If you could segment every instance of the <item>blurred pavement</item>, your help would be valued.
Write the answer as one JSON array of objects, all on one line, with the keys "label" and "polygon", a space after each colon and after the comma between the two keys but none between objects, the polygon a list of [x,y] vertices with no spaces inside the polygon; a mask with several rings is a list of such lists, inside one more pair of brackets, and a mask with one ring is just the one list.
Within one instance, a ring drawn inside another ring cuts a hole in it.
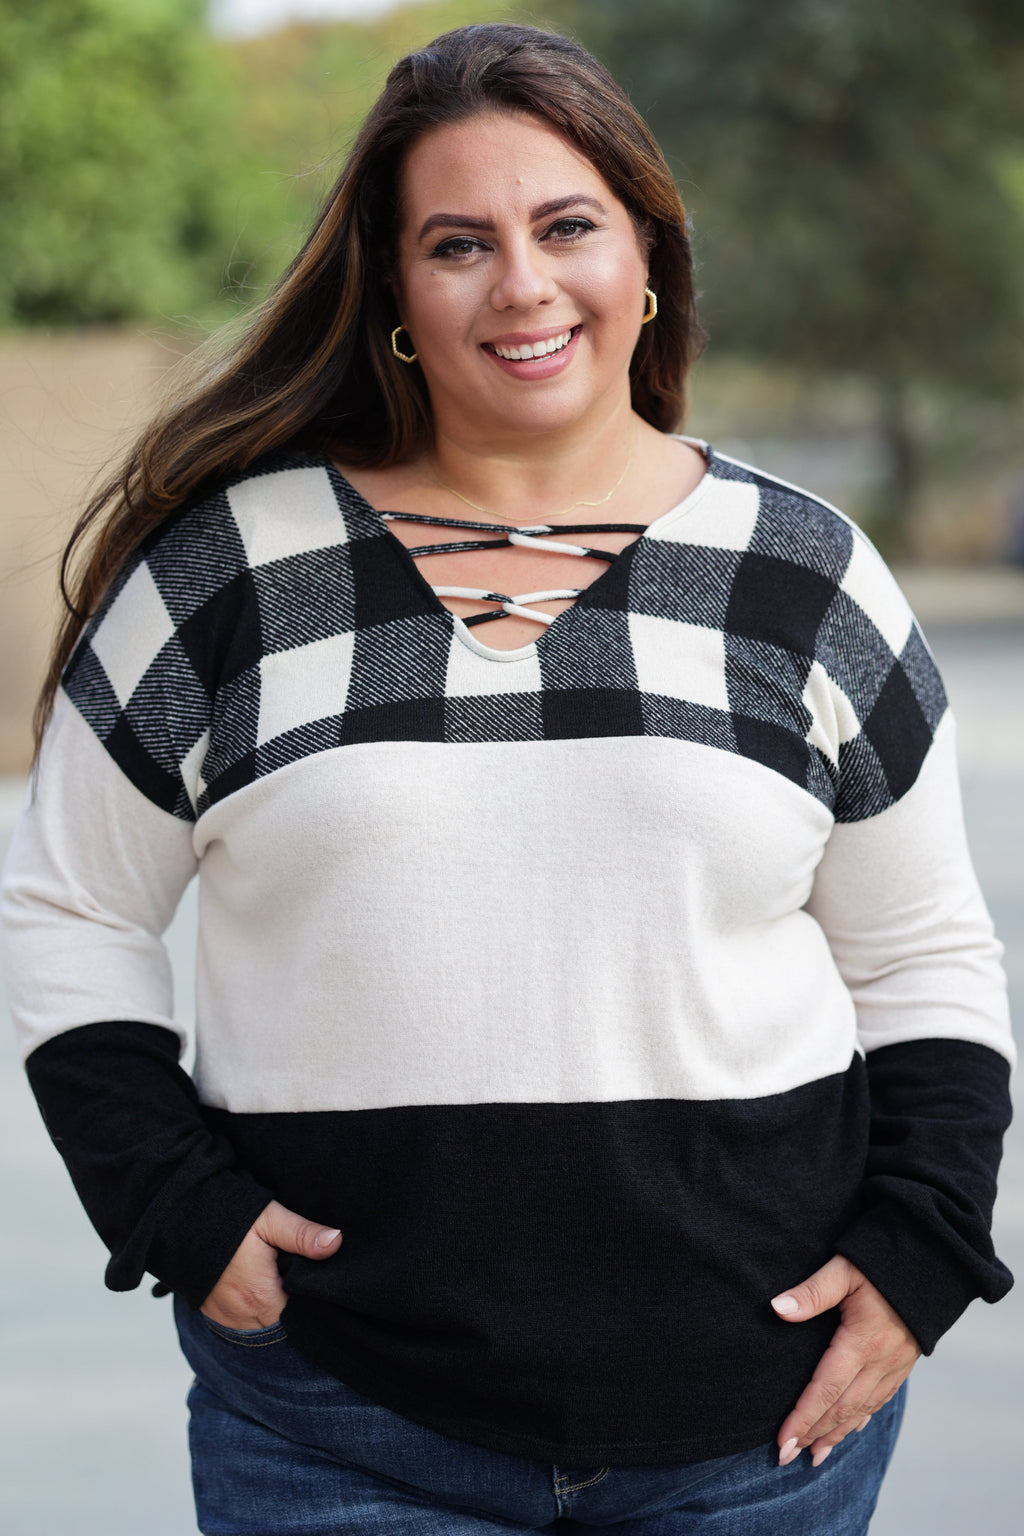
[{"label": "blurred pavement", "polygon": [[[192,1536],[195,1531],[187,1466],[185,1395],[190,1374],[177,1352],[169,1301],[153,1302],[147,1289],[115,1296],[101,1284],[106,1253],[83,1215],[58,1157],[47,1139],[14,1055],[9,1022],[0,1016],[0,1202],[5,1224],[0,1259],[0,1344],[6,1389],[0,1401],[0,1482],[5,1536]],[[977,1302],[914,1374],[902,1438],[872,1529],[872,1536],[958,1536],[977,1528],[1000,1535],[1021,1529],[1019,1462],[1024,1430],[1024,1126],[1017,1124],[1009,1135],[996,1223],[997,1250],[1021,1281],[996,1309]],[[1024,616],[1001,600],[936,604],[936,623],[908,580],[959,718],[966,812],[977,869],[1005,947],[1019,1033],[1024,996]],[[189,999],[194,902],[189,893],[169,935],[184,1013]],[[0,844],[4,843],[22,795],[22,781],[0,779]]]}]

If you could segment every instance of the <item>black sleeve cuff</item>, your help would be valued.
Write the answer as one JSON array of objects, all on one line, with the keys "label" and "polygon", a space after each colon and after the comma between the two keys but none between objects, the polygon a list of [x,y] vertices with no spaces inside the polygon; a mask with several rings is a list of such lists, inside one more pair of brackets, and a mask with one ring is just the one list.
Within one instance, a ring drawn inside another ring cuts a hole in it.
[{"label": "black sleeve cuff", "polygon": [[990,1228],[1003,1135],[1011,1120],[1008,1062],[993,1050],[970,1042],[936,1039],[901,1043],[870,1052],[867,1059],[871,1106],[871,1129],[862,1211],[836,1244],[836,1251],[861,1269],[900,1315],[927,1355],[975,1297],[994,1303],[1010,1290],[1014,1278],[993,1252]]},{"label": "black sleeve cuff", "polygon": [[925,1356],[932,1353],[938,1341],[976,1297],[995,1303],[1011,1289],[1014,1277],[995,1256],[986,1264],[979,1264],[975,1255],[968,1263],[960,1263],[936,1235],[916,1225],[896,1204],[877,1204],[836,1243],[836,1251],[860,1269],[888,1301],[914,1335]]},{"label": "black sleeve cuff", "polygon": [[46,1042],[30,1054],[25,1068],[53,1142],[63,1157],[88,1216],[111,1253],[105,1281],[112,1290],[134,1289],[147,1271],[160,1282],[156,1292],[178,1291],[196,1306],[208,1295],[252,1224],[274,1195],[238,1166],[230,1140],[208,1127],[191,1079],[178,1065],[178,1038],[171,1030],[148,1024],[118,1021],[81,1026]]}]

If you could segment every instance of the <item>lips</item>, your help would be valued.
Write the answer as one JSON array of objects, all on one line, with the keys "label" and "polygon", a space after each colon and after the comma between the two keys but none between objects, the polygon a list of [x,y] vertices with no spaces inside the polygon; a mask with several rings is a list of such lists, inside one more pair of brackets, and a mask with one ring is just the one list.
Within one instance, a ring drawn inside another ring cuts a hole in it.
[{"label": "lips", "polygon": [[510,333],[481,344],[481,349],[505,374],[525,380],[543,380],[561,372],[570,363],[583,328],[580,324],[558,330],[551,329],[546,333]]},{"label": "lips", "polygon": [[567,347],[582,327],[577,325],[556,331],[525,333],[512,333],[504,335],[482,344],[483,349],[507,361],[527,361],[553,355]]},{"label": "lips", "polygon": [[572,341],[573,329],[569,328],[549,338],[515,344],[501,342],[485,343],[485,347],[508,361],[522,361],[551,355],[560,351]]}]

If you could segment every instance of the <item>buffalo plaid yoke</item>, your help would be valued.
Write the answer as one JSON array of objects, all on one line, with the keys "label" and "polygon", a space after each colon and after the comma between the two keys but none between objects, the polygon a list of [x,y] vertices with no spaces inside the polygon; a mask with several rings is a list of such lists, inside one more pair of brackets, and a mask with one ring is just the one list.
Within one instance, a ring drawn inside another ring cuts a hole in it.
[{"label": "buffalo plaid yoke", "polygon": [[319,752],[358,743],[400,741],[467,743],[639,735],[676,738],[739,754],[789,778],[846,822],[873,816],[898,800],[914,783],[946,705],[940,678],[906,602],[867,539],[827,504],[709,450],[709,469],[692,512],[662,518],[612,562],[525,654],[487,656],[469,644],[385,521],[326,460],[282,453],[161,525],[139,551],[88,625],[64,676],[66,692],[124,773],[155,804],[185,820],[279,768]]}]

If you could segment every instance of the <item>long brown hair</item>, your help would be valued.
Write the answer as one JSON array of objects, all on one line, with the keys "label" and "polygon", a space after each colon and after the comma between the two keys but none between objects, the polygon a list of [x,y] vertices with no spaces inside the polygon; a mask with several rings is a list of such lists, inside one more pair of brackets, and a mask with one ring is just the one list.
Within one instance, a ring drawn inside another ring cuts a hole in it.
[{"label": "long brown hair", "polygon": [[[64,551],[59,577],[66,606],[35,715],[37,749],[65,666],[84,625],[116,576],[154,527],[191,499],[286,444],[315,451],[330,448],[353,464],[388,465],[407,459],[429,443],[432,427],[429,398],[420,371],[395,362],[388,337],[399,319],[389,279],[395,253],[398,182],[404,155],[421,133],[487,111],[526,112],[547,121],[588,157],[629,212],[649,255],[650,284],[659,297],[658,321],[643,328],[630,365],[633,406],[654,427],[670,432],[683,420],[685,376],[704,339],[695,313],[692,268],[682,203],[657,143],[627,97],[603,66],[573,39],[527,26],[484,24],[453,30],[396,63],[306,241],[227,359],[212,366],[144,431],[120,468],[90,499]],[[72,568],[89,535],[92,539],[78,569]]]}]

